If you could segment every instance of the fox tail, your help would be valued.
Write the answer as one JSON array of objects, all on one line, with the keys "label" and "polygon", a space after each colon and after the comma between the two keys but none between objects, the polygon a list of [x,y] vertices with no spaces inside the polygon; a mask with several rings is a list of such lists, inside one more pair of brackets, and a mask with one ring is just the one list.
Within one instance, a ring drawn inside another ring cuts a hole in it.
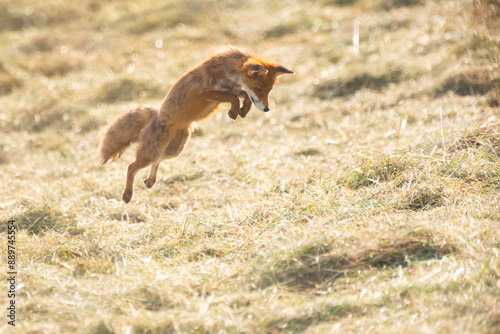
[{"label": "fox tail", "polygon": [[105,164],[110,159],[114,159],[118,157],[134,142],[138,141],[141,131],[158,113],[157,107],[145,105],[126,112],[118,116],[107,129],[103,135],[99,147],[99,153],[102,163]]}]

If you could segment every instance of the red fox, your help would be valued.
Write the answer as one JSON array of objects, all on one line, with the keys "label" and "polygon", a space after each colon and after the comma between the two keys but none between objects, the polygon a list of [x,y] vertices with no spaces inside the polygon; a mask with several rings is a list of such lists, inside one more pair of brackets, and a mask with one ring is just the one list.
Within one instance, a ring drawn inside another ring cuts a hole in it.
[{"label": "red fox", "polygon": [[[100,142],[99,152],[103,164],[121,155],[126,148],[133,142],[139,141],[135,161],[128,166],[126,184],[122,197],[125,204],[131,200],[133,193],[133,184],[136,173],[141,169],[151,165],[149,175],[144,181],[145,187],[150,188],[154,185],[158,168],[161,161],[178,156],[184,148],[193,130],[193,123],[213,115],[222,101],[232,103],[228,114],[230,118],[236,119],[238,115],[245,117],[250,110],[252,102],[259,109],[265,112],[269,111],[268,95],[279,75],[295,73],[282,66],[256,58],[245,51],[235,47],[230,47],[221,52],[210,56],[185,74],[172,86],[159,108],[145,105],[129,111],[118,116],[107,129]],[[244,98],[241,108],[239,97]]]}]

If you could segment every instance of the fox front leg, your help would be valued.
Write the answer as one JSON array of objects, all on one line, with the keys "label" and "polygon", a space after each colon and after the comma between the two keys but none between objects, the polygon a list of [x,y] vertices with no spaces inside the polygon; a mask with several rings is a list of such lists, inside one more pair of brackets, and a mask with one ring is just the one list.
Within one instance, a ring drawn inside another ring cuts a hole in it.
[{"label": "fox front leg", "polygon": [[232,119],[235,120],[237,117],[239,113],[239,106],[236,112],[232,107],[228,112],[228,116]]},{"label": "fox front leg", "polygon": [[226,92],[214,91],[207,91],[209,92],[205,92],[202,96],[207,99],[218,102],[227,102],[231,103],[231,108],[228,113],[229,117],[232,119],[236,119],[238,115],[240,112],[240,101],[237,95],[230,93]]},{"label": "fox front leg", "polygon": [[242,107],[241,107],[239,111],[239,115],[243,118],[247,115],[251,107],[252,103],[247,93],[243,91],[241,95],[239,96],[244,98]]}]

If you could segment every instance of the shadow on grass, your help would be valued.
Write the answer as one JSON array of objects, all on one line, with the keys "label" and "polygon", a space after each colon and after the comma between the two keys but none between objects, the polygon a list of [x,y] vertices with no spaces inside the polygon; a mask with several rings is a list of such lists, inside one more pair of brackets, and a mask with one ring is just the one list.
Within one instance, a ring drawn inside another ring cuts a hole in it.
[{"label": "shadow on grass", "polygon": [[126,221],[131,224],[143,223],[145,220],[140,214],[136,213],[127,213],[129,214],[123,213],[114,213],[109,215],[110,218],[117,221]]},{"label": "shadow on grass", "polygon": [[[26,231],[28,234],[43,235],[49,230],[53,230],[59,232],[67,232],[73,235],[81,234],[82,231],[76,227],[76,224],[60,213],[47,206],[43,207],[35,208],[21,215],[10,218],[16,222],[15,224],[18,230]],[[5,232],[7,226],[3,225],[0,225],[0,233]]]},{"label": "shadow on grass", "polygon": [[165,91],[157,86],[153,86],[144,82],[136,81],[129,79],[124,78],[113,80],[102,85],[98,90],[95,99],[100,102],[107,103],[112,103],[135,100],[135,99],[147,97],[152,97],[159,98],[165,96]]},{"label": "shadow on grass", "polygon": [[167,184],[171,184],[187,182],[196,180],[201,178],[205,175],[203,171],[199,171],[190,175],[182,174],[175,175],[169,178],[162,182],[162,183]]},{"label": "shadow on grass", "polygon": [[305,245],[268,266],[260,275],[258,280],[261,286],[265,287],[275,284],[281,284],[301,290],[316,287],[345,276],[357,276],[362,271],[395,267],[400,266],[404,267],[409,266],[411,262],[440,258],[444,255],[457,252],[457,248],[449,243],[441,245],[437,244],[434,236],[431,232],[420,230],[398,237],[380,240],[377,247],[367,247],[342,251],[333,249],[333,243]]},{"label": "shadow on grass", "polygon": [[410,7],[415,6],[422,5],[424,1],[422,0],[380,0],[374,2],[377,3],[377,7],[378,7],[385,10],[389,10],[393,8]]},{"label": "shadow on grass", "polygon": [[401,210],[407,210],[416,211],[425,210],[442,206],[445,204],[445,199],[446,197],[442,186],[437,186],[430,183],[428,184],[418,184],[418,183],[403,192],[397,201],[396,200],[395,208]]},{"label": "shadow on grass", "polygon": [[495,124],[485,125],[465,131],[461,135],[451,139],[446,151],[449,154],[446,163],[436,165],[433,172],[438,175],[450,178],[458,178],[468,183],[481,184],[483,188],[498,189],[500,186],[500,171],[498,167],[498,163],[500,154],[500,124]]},{"label": "shadow on grass", "polygon": [[55,101],[51,100],[41,105],[34,105],[29,108],[19,110],[13,115],[10,129],[17,131],[22,131],[39,132],[47,129],[54,128],[61,131],[66,131],[74,129],[78,129],[78,131],[86,132],[94,130],[100,125],[95,117],[90,115],[88,110],[80,106],[66,105],[60,105]]},{"label": "shadow on grass", "polygon": [[384,89],[391,83],[397,83],[404,80],[404,73],[400,70],[393,70],[380,75],[375,75],[365,72],[357,74],[347,79],[331,80],[321,83],[314,88],[314,96],[325,100],[337,97],[348,97],[354,94],[361,89],[369,89],[378,91],[382,91]]},{"label": "shadow on grass", "polygon": [[365,160],[358,166],[354,169],[343,174],[339,179],[340,182],[352,189],[357,189],[378,184],[380,182],[386,182],[393,181],[400,177],[403,173],[416,167],[416,163],[409,159],[384,157],[380,159],[369,158]]},{"label": "shadow on grass", "polygon": [[2,70],[2,65],[0,62],[0,96],[7,95],[14,91],[15,90],[21,88],[24,84],[23,80],[17,77],[6,70]]},{"label": "shadow on grass", "polygon": [[[408,7],[420,5],[423,3],[423,0],[374,0],[367,2],[369,8],[377,9],[388,10],[393,8]],[[322,2],[326,5],[343,6],[351,6],[355,5],[361,1],[357,0],[325,0]]]},{"label": "shadow on grass", "polygon": [[178,25],[183,25],[187,26],[194,25],[201,22],[204,17],[214,13],[213,6],[202,1],[187,1],[184,5],[180,6],[176,3],[157,8],[150,9],[139,13],[134,13],[121,17],[111,25],[115,27],[122,27],[128,32],[134,34],[142,34],[159,29],[163,30],[172,28]]},{"label": "shadow on grass", "polygon": [[125,297],[130,300],[133,300],[135,304],[138,304],[144,308],[149,311],[157,311],[174,307],[177,303],[169,298],[169,294],[162,289],[153,285],[141,285],[127,292]]},{"label": "shadow on grass", "polygon": [[0,5],[0,32],[5,31],[17,31],[32,27],[40,28],[42,27],[62,24],[72,20],[78,19],[81,16],[76,12],[66,6],[59,6],[56,8],[45,8],[41,6],[34,11],[33,10],[29,11],[24,9],[24,6],[14,4],[12,5]]},{"label": "shadow on grass", "polygon": [[288,35],[294,34],[300,31],[307,30],[312,26],[312,22],[310,18],[305,16],[301,16],[297,20],[290,22],[277,24],[265,32],[263,37],[266,39],[279,38]]},{"label": "shadow on grass", "polygon": [[435,90],[435,95],[439,96],[451,91],[461,96],[476,95],[484,95],[492,91],[497,90],[500,86],[500,73],[494,73],[488,69],[476,69],[450,76],[443,81]]},{"label": "shadow on grass", "polygon": [[340,6],[351,6],[355,4],[358,0],[325,0],[321,2],[325,5]]},{"label": "shadow on grass", "polygon": [[494,125],[484,126],[466,131],[461,137],[455,138],[452,142],[448,147],[447,151],[451,153],[462,150],[473,148],[484,147],[491,148],[495,154],[500,155],[500,124],[492,124]]},{"label": "shadow on grass", "polygon": [[329,305],[317,311],[306,313],[300,316],[289,316],[285,315],[267,322],[263,327],[272,330],[268,333],[279,333],[281,328],[286,328],[286,333],[300,333],[305,331],[309,327],[317,323],[325,321],[330,322],[351,316],[360,317],[368,313],[370,309],[376,307],[376,305],[368,304],[360,304],[354,305],[351,303],[341,303],[343,304]]}]

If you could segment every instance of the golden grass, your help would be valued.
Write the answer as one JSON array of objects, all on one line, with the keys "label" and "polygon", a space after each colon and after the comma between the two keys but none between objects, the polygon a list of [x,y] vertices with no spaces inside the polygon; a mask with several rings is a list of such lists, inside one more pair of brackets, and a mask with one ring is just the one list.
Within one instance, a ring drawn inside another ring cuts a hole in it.
[{"label": "golden grass", "polygon": [[[38,2],[22,0],[0,5],[0,132],[0,185],[0,243],[6,245],[6,220],[17,220],[18,292],[18,321],[15,329],[1,321],[1,333],[324,333],[373,332],[494,333],[500,331],[500,232],[499,111],[498,6],[492,1],[350,0],[246,2],[229,0],[179,2],[174,0],[139,2],[115,0],[52,1]],[[96,153],[100,132],[117,114],[141,104],[160,104],[164,93],[181,74],[224,44],[234,44],[293,69],[297,75],[281,79],[271,94],[275,104],[268,114],[253,109],[245,119],[229,120],[225,110],[201,124],[182,155],[161,165],[156,186],[148,190],[141,183],[147,172],[140,172],[133,201],[127,206],[120,201],[127,165],[133,158],[133,148],[114,162],[101,167]],[[359,50],[353,47],[353,32],[359,22]]]},{"label": "golden grass", "polygon": [[309,245],[303,245],[297,250],[285,255],[286,257],[264,268],[259,281],[260,285],[267,286],[277,284],[303,289],[311,288],[316,289],[330,285],[334,280],[349,277],[358,277],[363,270],[363,276],[379,268],[385,269],[399,266],[406,267],[412,262],[440,258],[444,255],[456,252],[456,248],[449,244],[436,245],[429,232],[416,230],[406,235],[387,240],[379,240],[376,245],[365,242],[363,247],[357,250],[339,251],[339,246],[335,247],[328,242],[319,242],[315,240]]}]

